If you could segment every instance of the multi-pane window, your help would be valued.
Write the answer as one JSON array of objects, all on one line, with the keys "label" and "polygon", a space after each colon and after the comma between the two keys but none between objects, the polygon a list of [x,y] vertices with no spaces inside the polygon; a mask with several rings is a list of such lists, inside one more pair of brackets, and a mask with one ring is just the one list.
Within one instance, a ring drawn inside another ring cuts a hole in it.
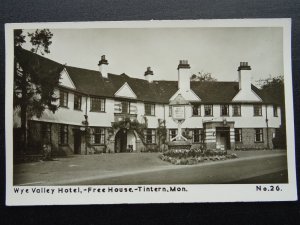
[{"label": "multi-pane window", "polygon": [[176,129],[170,129],[169,132],[169,139],[171,142],[171,139],[175,138],[177,136],[178,130]]},{"label": "multi-pane window", "polygon": [[68,144],[68,125],[60,125],[59,132],[59,144],[64,145]]},{"label": "multi-pane window", "polygon": [[259,128],[255,129],[255,142],[263,142],[263,129]]},{"label": "multi-pane window", "polygon": [[77,110],[81,110],[82,97],[80,95],[74,94],[74,109]]},{"label": "multi-pane window", "polygon": [[195,143],[199,143],[203,141],[203,130],[201,129],[194,129],[193,132],[193,137],[192,135],[193,139],[194,144]]},{"label": "multi-pane window", "polygon": [[232,106],[233,112],[232,111],[233,116],[241,116],[241,105],[238,105],[236,104]]},{"label": "multi-pane window", "polygon": [[90,111],[99,112],[105,112],[105,99],[101,98],[91,98],[91,102]]},{"label": "multi-pane window", "polygon": [[94,144],[105,144],[105,130],[104,128],[96,127],[95,128],[91,128],[91,137],[90,135],[91,143]]},{"label": "multi-pane window", "polygon": [[201,116],[201,105],[197,104],[193,104],[192,107],[193,112],[193,116]]},{"label": "multi-pane window", "polygon": [[60,90],[60,106],[63,107],[68,107],[68,92]]},{"label": "multi-pane window", "polygon": [[274,117],[278,117],[278,113],[277,106],[275,105],[273,105],[273,113]]},{"label": "multi-pane window", "polygon": [[221,116],[229,116],[229,105],[221,105]]},{"label": "multi-pane window", "polygon": [[242,142],[242,129],[240,128],[236,128],[235,131],[235,142]]},{"label": "multi-pane window", "polygon": [[213,106],[211,105],[204,105],[204,115],[207,116],[213,116]]},{"label": "multi-pane window", "polygon": [[154,116],[155,114],[155,104],[153,104],[145,103],[145,115]]},{"label": "multi-pane window", "polygon": [[145,140],[147,144],[155,144],[156,142],[156,134],[155,129],[147,129],[145,132]]},{"label": "multi-pane window", "polygon": [[122,101],[121,104],[121,113],[125,113],[125,114],[129,113],[130,107],[130,102],[124,101]]},{"label": "multi-pane window", "polygon": [[254,112],[254,116],[262,116],[262,106],[260,105],[255,105],[253,106]]},{"label": "multi-pane window", "polygon": [[51,144],[51,124],[49,123],[42,123],[41,126],[41,132],[42,140],[43,144]]}]

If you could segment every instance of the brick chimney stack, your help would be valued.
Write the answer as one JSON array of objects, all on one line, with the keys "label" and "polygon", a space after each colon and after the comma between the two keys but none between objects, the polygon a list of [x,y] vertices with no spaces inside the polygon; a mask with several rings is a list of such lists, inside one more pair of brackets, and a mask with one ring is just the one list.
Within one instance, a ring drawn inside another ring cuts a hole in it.
[{"label": "brick chimney stack", "polygon": [[107,78],[107,77],[108,61],[106,59],[104,54],[103,56],[102,54],[101,59],[98,64],[100,73],[101,73],[102,77]]},{"label": "brick chimney stack", "polygon": [[251,68],[248,64],[248,62],[240,62],[240,66],[238,68],[239,85],[239,89],[244,91],[249,92],[251,91]]},{"label": "brick chimney stack", "polygon": [[152,72],[151,67],[147,67],[147,69],[144,74],[146,80],[150,83],[154,82],[153,81],[153,70]]},{"label": "brick chimney stack", "polygon": [[189,91],[190,89],[190,79],[191,75],[190,66],[188,63],[188,60],[180,60],[179,63],[177,70],[178,68],[178,89],[180,89],[184,91]]}]

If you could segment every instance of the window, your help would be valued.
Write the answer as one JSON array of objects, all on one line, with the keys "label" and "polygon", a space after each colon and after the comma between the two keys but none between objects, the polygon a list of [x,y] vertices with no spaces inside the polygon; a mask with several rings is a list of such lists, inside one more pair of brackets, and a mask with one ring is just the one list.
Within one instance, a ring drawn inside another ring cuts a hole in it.
[{"label": "window", "polygon": [[255,142],[263,142],[263,129],[259,128],[257,129],[255,129]]},{"label": "window", "polygon": [[51,144],[51,124],[49,123],[42,123],[41,126],[41,131],[42,143],[45,144]]},{"label": "window", "polygon": [[213,116],[213,106],[211,105],[204,105],[204,115],[207,116]]},{"label": "window", "polygon": [[63,145],[67,145],[68,143],[68,125],[60,125],[59,132],[59,144]]},{"label": "window", "polygon": [[130,103],[126,101],[122,101],[121,104],[121,113],[125,113],[125,114],[129,113],[130,105]]},{"label": "window", "polygon": [[192,107],[193,112],[193,116],[201,116],[201,105],[197,104],[193,104]]},{"label": "window", "polygon": [[229,116],[229,105],[221,105],[221,116]]},{"label": "window", "polygon": [[105,110],[105,99],[99,98],[91,98],[91,102],[90,111],[99,112],[104,112]]},{"label": "window", "polygon": [[95,128],[91,128],[91,143],[94,144],[105,144],[105,130],[106,129],[97,127]]},{"label": "window", "polygon": [[232,106],[233,110],[233,116],[241,116],[241,105],[234,105]]},{"label": "window", "polygon": [[156,134],[155,129],[147,129],[145,132],[145,139],[147,144],[155,144],[156,142]]},{"label": "window", "polygon": [[60,89],[60,106],[63,107],[68,107],[68,92],[62,91]]},{"label": "window", "polygon": [[145,103],[145,115],[154,116],[155,114],[155,104],[153,104]]},{"label": "window", "polygon": [[254,116],[262,116],[262,106],[260,105],[254,105]]},{"label": "window", "polygon": [[178,130],[176,129],[170,129],[169,132],[169,139],[171,142],[171,139],[175,138],[177,136]]},{"label": "window", "polygon": [[137,106],[135,102],[121,101],[115,101],[114,107],[114,111],[115,113],[130,114],[137,114]]},{"label": "window", "polygon": [[169,117],[173,116],[172,115],[172,106],[169,106]]},{"label": "window", "polygon": [[278,117],[278,113],[277,106],[274,105],[273,108],[273,113],[274,117]]},{"label": "window", "polygon": [[195,143],[199,143],[203,141],[203,130],[201,129],[194,129],[193,132],[193,142]]},{"label": "window", "polygon": [[240,128],[236,128],[235,131],[235,142],[242,142],[242,129]]},{"label": "window", "polygon": [[74,94],[74,109],[77,110],[81,110],[81,105],[82,97],[80,95]]}]

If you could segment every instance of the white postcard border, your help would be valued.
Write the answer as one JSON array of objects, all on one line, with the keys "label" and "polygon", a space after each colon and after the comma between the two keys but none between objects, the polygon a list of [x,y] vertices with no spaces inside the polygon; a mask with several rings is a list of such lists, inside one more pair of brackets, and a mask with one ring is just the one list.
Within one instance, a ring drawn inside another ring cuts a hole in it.
[{"label": "white postcard border", "polygon": [[[5,28],[6,52],[6,86],[5,95],[6,155],[6,205],[60,205],[83,204],[111,204],[134,203],[153,203],[184,202],[238,202],[245,201],[249,202],[258,201],[292,201],[297,200],[297,193],[295,163],[295,150],[294,127],[293,104],[291,57],[291,19],[229,19],[227,20],[188,20],[166,21],[121,21],[99,22],[34,23],[24,23],[6,24]],[[288,184],[246,184],[180,185],[116,185],[82,186],[17,186],[13,186],[13,154],[12,150],[13,142],[13,108],[12,104],[13,98],[12,92],[13,88],[13,29],[48,28],[62,29],[69,28],[83,29],[90,28],[152,28],[154,27],[250,27],[282,27],[284,38],[284,71],[286,110],[287,157],[288,159]],[[184,188],[188,191],[159,191],[147,192],[143,191],[127,192],[107,192],[109,188],[131,188],[135,189],[140,187],[164,188],[168,190],[173,187],[178,188]],[[81,193],[58,193],[58,188],[80,188],[83,192]],[[106,193],[89,193],[83,191],[92,187],[108,189]],[[43,188],[54,189],[54,193],[33,193],[34,188]],[[279,187],[279,191],[257,191],[257,187],[266,188],[270,189],[270,186]],[[21,188],[25,190],[24,194],[15,193],[15,187]],[[27,188],[29,193],[25,193]]]}]

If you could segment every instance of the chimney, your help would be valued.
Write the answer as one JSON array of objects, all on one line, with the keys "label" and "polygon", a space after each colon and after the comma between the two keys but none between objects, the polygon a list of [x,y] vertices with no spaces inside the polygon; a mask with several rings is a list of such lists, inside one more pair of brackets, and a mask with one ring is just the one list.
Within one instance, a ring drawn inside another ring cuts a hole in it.
[{"label": "chimney", "polygon": [[103,55],[102,54],[101,59],[98,64],[100,73],[101,73],[102,77],[107,78],[107,74],[108,62],[105,57],[105,55]]},{"label": "chimney", "polygon": [[151,67],[147,67],[147,69],[144,74],[146,80],[150,83],[154,82],[153,81],[153,70],[152,72]]},{"label": "chimney", "polygon": [[178,89],[180,89],[184,91],[190,90],[190,78],[191,74],[190,69],[190,65],[188,64],[188,60],[180,60],[179,63],[177,70],[178,68]]},{"label": "chimney", "polygon": [[238,67],[239,85],[239,89],[248,92],[246,93],[250,93],[251,89],[251,68],[248,64],[248,62],[240,62],[240,66]]}]

